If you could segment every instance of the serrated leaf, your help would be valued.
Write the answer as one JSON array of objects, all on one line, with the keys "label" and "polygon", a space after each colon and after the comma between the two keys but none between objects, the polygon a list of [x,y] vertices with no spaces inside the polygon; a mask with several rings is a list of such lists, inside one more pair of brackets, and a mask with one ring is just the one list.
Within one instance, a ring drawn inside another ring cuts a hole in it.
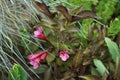
[{"label": "serrated leaf", "polygon": [[[101,16],[103,21],[106,22],[107,22],[108,18],[109,20],[111,16],[114,12],[116,8],[115,5],[116,5],[116,1],[114,0],[109,1],[107,0],[100,0],[96,7],[96,11],[99,16]],[[106,7],[103,7],[104,6]]]},{"label": "serrated leaf", "polygon": [[[8,80],[13,80],[15,79],[16,80],[27,80],[27,73],[20,65],[16,64],[12,67],[11,72],[12,74],[9,73],[8,77],[9,75]],[[15,77],[14,78],[14,79],[12,78]],[[12,77],[12,76],[13,76],[13,77]]]},{"label": "serrated leaf", "polygon": [[115,35],[117,35],[120,31],[120,17],[117,18],[115,18],[112,22],[111,20],[110,25],[108,28],[108,33],[110,37],[111,35],[114,39]]},{"label": "serrated leaf", "polygon": [[116,43],[112,41],[110,41],[112,40],[106,37],[105,40],[105,41],[107,44],[107,46],[111,55],[114,62],[116,62],[116,58],[119,57],[120,59],[120,54],[119,49]]},{"label": "serrated leaf", "polygon": [[60,5],[56,7],[57,10],[63,14],[63,16],[68,20],[66,21],[70,21],[72,16],[70,15],[66,7],[62,5]]},{"label": "serrated leaf", "polygon": [[101,60],[95,59],[93,61],[96,67],[97,67],[96,69],[100,74],[102,77],[106,71],[107,75],[108,74],[110,73],[108,71],[102,62]]}]

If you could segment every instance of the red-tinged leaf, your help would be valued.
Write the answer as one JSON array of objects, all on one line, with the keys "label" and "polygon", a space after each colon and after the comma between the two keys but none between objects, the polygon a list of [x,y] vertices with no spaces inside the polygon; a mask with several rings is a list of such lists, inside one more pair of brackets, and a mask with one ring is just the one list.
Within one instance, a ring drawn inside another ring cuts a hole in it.
[{"label": "red-tinged leaf", "polygon": [[[58,26],[55,22],[49,19],[41,19],[41,23],[39,25],[47,27],[53,29],[53,28]],[[57,26],[54,26],[55,25]]]},{"label": "red-tinged leaf", "polygon": [[83,54],[81,50],[78,50],[77,54],[75,55],[72,62],[74,64],[72,64],[74,68],[80,67],[79,66],[81,63],[83,58]]},{"label": "red-tinged leaf", "polygon": [[69,13],[66,7],[62,5],[60,5],[56,7],[57,10],[62,13],[65,18],[68,20],[66,21],[71,21],[71,17],[72,17]]},{"label": "red-tinged leaf", "polygon": [[85,65],[89,65],[91,62],[91,60],[89,59],[84,59],[82,64],[85,66]]},{"label": "red-tinged leaf", "polygon": [[83,11],[79,13],[75,16],[72,16],[71,22],[77,21],[89,18],[101,18],[99,17],[92,11]]},{"label": "red-tinged leaf", "polygon": [[101,27],[98,27],[98,40],[103,40],[104,39],[104,35],[103,35]]},{"label": "red-tinged leaf", "polygon": [[98,51],[103,44],[105,42],[102,40],[100,41],[98,41],[94,42],[90,49],[92,51],[90,51],[92,54],[93,55]]},{"label": "red-tinged leaf", "polygon": [[58,23],[58,27],[61,32],[65,30],[64,22],[61,20],[59,20]]},{"label": "red-tinged leaf", "polygon": [[52,14],[49,9],[49,8],[45,3],[41,3],[36,1],[35,3],[37,8],[44,14],[50,18],[52,18],[50,19],[54,18],[56,13]]},{"label": "red-tinged leaf", "polygon": [[70,14],[74,14],[72,15],[76,14],[75,15],[81,12],[82,10],[83,12],[84,5],[81,6],[70,10]]},{"label": "red-tinged leaf", "polygon": [[92,41],[93,35],[94,34],[93,31],[93,27],[89,26],[88,29],[88,40],[91,41]]}]

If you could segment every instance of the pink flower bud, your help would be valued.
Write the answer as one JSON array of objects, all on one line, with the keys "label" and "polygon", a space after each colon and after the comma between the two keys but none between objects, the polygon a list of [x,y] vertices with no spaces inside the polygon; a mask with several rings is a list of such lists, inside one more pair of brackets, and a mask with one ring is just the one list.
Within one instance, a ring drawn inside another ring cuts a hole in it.
[{"label": "pink flower bud", "polygon": [[69,54],[67,50],[60,50],[59,54],[59,58],[60,57],[62,61],[67,61],[65,60],[69,59]]},{"label": "pink flower bud", "polygon": [[30,54],[28,57],[29,61],[30,59],[30,64],[33,65],[33,68],[36,69],[38,68],[40,63],[45,59],[48,54],[47,50],[46,52],[39,52],[35,54]]},{"label": "pink flower bud", "polygon": [[42,27],[40,27],[35,31],[34,32],[34,37],[42,40],[46,40],[46,37],[43,32]]},{"label": "pink flower bud", "polygon": [[48,54],[48,52],[43,52],[45,53],[41,55],[41,60],[44,60]]}]

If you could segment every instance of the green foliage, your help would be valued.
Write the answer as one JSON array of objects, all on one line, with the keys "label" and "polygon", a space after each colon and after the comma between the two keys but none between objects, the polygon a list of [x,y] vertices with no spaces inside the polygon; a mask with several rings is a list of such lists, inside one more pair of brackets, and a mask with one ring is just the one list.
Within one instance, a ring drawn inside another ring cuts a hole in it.
[{"label": "green foliage", "polygon": [[41,73],[45,73],[47,71],[48,67],[45,65],[43,65],[41,64],[38,69],[32,70],[36,72],[34,73],[40,74]]},{"label": "green foliage", "polygon": [[78,76],[81,78],[85,80],[99,80],[99,78],[93,75],[86,75],[84,76]]},{"label": "green foliage", "polygon": [[55,58],[55,54],[51,53],[50,55],[49,53],[46,59],[48,63],[49,63],[53,62]]},{"label": "green foliage", "polygon": [[51,68],[52,67],[48,68],[46,72],[45,71],[44,80],[50,80],[52,76],[51,73]]},{"label": "green foliage", "polygon": [[[112,12],[116,9],[113,7],[117,4],[115,2],[101,1],[96,1],[94,0],[90,1],[80,0],[76,1],[72,0],[67,0],[59,1],[57,0],[52,2],[60,3],[60,2],[70,8],[68,9],[64,6],[58,6],[57,5],[55,12],[59,15],[53,16],[49,8],[43,4],[36,5],[38,6],[37,9],[41,9],[40,12],[44,14],[47,18],[41,15],[41,21],[37,24],[34,25],[39,25],[43,27],[45,33],[48,39],[50,44],[44,43],[42,42],[45,48],[47,49],[51,49],[52,53],[51,54],[53,55],[48,55],[46,59],[48,64],[52,67],[51,69],[48,69],[47,73],[44,72],[47,77],[43,78],[46,79],[51,78],[51,73],[55,74],[54,77],[57,78],[67,79],[71,78],[76,77],[82,78],[88,80],[93,79],[97,79],[95,78],[99,77],[99,73],[104,79],[107,77],[105,74],[109,75],[108,69],[109,69],[107,65],[106,68],[104,64],[101,60],[95,59],[93,60],[93,57],[100,58],[101,58],[101,56],[105,57],[106,50],[103,48],[101,47],[107,47],[105,46],[104,46],[104,42],[103,40],[106,35],[106,29],[105,25],[100,22],[96,19],[87,19],[84,20],[79,17],[88,16],[88,13],[82,15],[83,8],[84,10],[94,9],[93,11],[97,12],[100,17],[101,15],[103,23],[105,23],[110,19],[114,12]],[[70,52],[71,58],[69,59],[72,59],[65,62],[63,62],[56,56],[59,56],[59,54],[55,54],[61,49],[69,50]],[[88,72],[86,66],[88,67],[92,65],[91,64],[92,60],[94,63],[94,64],[97,68],[96,70],[91,69],[92,74],[89,75],[77,76],[83,74],[84,72],[88,74],[89,74],[89,70]],[[103,8],[103,3],[106,2],[106,6],[107,7]],[[72,7],[75,6],[75,11],[74,9],[70,10],[71,6]],[[63,73],[63,75],[59,76],[59,73]],[[55,72],[51,70],[53,68],[56,71]],[[84,8],[83,7],[79,8],[78,6],[84,6]],[[112,10],[111,11],[108,7],[110,6]],[[51,3],[47,4],[50,5],[54,5]],[[73,74],[74,75],[68,75],[69,73]],[[81,52],[79,52],[79,47],[81,50]],[[73,73],[78,73],[78,75],[76,75]],[[77,44],[77,46],[72,44]],[[100,12],[105,11],[102,13]],[[93,14],[92,14],[92,15],[96,16]],[[73,20],[76,19],[76,21]],[[52,20],[51,18],[52,15]],[[75,16],[76,18],[73,17]],[[39,40],[38,43],[39,45]],[[82,71],[83,68],[83,73]],[[72,61],[72,65],[71,63]]]},{"label": "green foliage", "polygon": [[[27,31],[29,29],[30,29],[28,21],[30,20],[31,16],[37,19],[34,20],[38,21],[38,20],[35,16],[36,12],[35,8],[33,6],[30,1],[22,0],[9,0],[11,1],[7,0],[8,1],[4,0],[0,0],[0,65],[2,65],[2,67],[0,67],[4,70],[0,71],[4,74],[10,72],[11,66],[13,66],[13,62],[16,63],[20,63],[20,62],[22,63],[22,67],[26,66],[28,70],[29,69],[30,69],[26,62],[25,63],[25,58],[23,57],[27,57],[25,55],[26,46],[25,48],[26,45],[25,44],[23,48],[21,43],[22,43],[26,42],[27,44],[27,41],[30,37],[30,36]],[[7,77],[5,74],[4,76],[7,78]],[[27,39],[26,41],[25,39],[26,37]],[[26,48],[29,49],[29,48],[30,47]]]},{"label": "green foliage", "polygon": [[85,11],[86,10],[90,10],[92,5],[95,1],[96,0],[76,0],[78,1],[72,0],[67,0],[68,2],[68,3],[72,4],[72,5],[77,7],[80,6],[84,6]]},{"label": "green foliage", "polygon": [[84,20],[82,22],[78,22],[77,24],[77,28],[78,26],[80,28],[79,32],[75,34],[75,37],[81,39],[82,43],[83,46],[87,45],[88,33],[89,35],[88,31],[91,24],[92,22],[93,24],[93,19],[88,19]]},{"label": "green foliage", "polygon": [[27,74],[25,70],[19,65],[18,64],[14,64],[8,76],[9,76],[8,79],[9,80],[27,80]]},{"label": "green foliage", "polygon": [[120,31],[120,18],[118,18],[120,17],[116,18],[112,21],[110,22],[110,26],[108,28],[108,36],[110,36],[114,38]]},{"label": "green foliage", "polygon": [[120,52],[118,47],[116,43],[112,41],[110,41],[112,40],[106,37],[105,40],[105,41],[107,44],[107,46],[111,55],[114,62],[116,62],[117,57],[120,58]]},{"label": "green foliage", "polygon": [[74,68],[78,67],[81,63],[82,62],[83,54],[81,50],[78,50],[78,51],[74,57],[73,60],[73,66]]},{"label": "green foliage", "polygon": [[[27,80],[28,75],[30,75],[26,73],[27,70],[32,76],[33,80],[37,80],[35,77],[39,78],[39,75],[44,80],[58,80],[56,79],[65,80],[75,80],[79,79],[92,80],[119,80],[120,74],[119,76],[120,70],[119,71],[120,64],[120,60],[119,62],[120,54],[119,45],[118,41],[120,40],[120,16],[119,18],[120,9],[119,0],[109,0],[111,1],[103,0],[34,0],[30,1],[24,0],[11,0],[7,1],[3,0],[0,3],[1,7],[0,8],[0,12],[3,14],[0,14],[0,66],[0,70],[2,74],[2,78],[6,79],[4,73],[9,72],[9,80]],[[40,65],[38,69],[35,70],[27,65],[30,63],[28,62],[27,57],[30,53],[34,53],[42,50],[46,50],[50,51],[50,52],[44,61]],[[38,40],[33,37],[34,29],[40,27],[40,25],[43,29],[44,34],[47,38],[47,41]],[[66,62],[62,61],[59,57],[59,50],[68,50],[70,57]],[[35,1],[44,2],[46,4],[40,4],[36,5]],[[15,63],[19,63],[20,65],[16,64],[13,66],[12,62]],[[102,18],[100,22],[98,16]],[[27,67],[26,71],[23,68]],[[93,18],[91,19],[85,19],[87,18]],[[117,42],[113,42],[113,40]],[[65,6],[58,6],[63,5]],[[105,23],[106,25],[102,24]],[[107,54],[110,53],[110,57],[109,54]]]},{"label": "green foliage", "polygon": [[120,65],[120,60],[117,56],[116,62],[114,74],[114,77],[115,79],[120,78],[120,73],[119,75],[120,71],[119,69]]},{"label": "green foliage", "polygon": [[106,72],[108,74],[109,73],[102,61],[97,59],[94,59],[93,61],[95,65],[97,68],[96,67],[97,70],[100,74],[102,77]]},{"label": "green foliage", "polygon": [[101,16],[103,22],[106,23],[108,19],[110,19],[112,14],[113,14],[115,10],[115,6],[117,2],[113,0],[110,1],[106,0],[100,0],[97,6],[96,7],[96,11],[99,16]]}]

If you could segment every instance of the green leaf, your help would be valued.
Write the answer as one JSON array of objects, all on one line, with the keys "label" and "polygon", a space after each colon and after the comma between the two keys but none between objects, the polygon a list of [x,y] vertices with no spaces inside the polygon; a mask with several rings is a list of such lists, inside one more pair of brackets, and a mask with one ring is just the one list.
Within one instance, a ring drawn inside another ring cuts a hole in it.
[{"label": "green leaf", "polygon": [[47,71],[48,67],[45,65],[40,64],[40,65],[37,69],[33,69],[34,72],[38,74],[43,73]]},{"label": "green leaf", "polygon": [[92,66],[91,67],[91,74],[96,76],[100,76],[98,71]]},{"label": "green leaf", "polygon": [[46,58],[47,62],[50,63],[53,61],[54,61],[55,57],[55,54],[51,53],[52,54],[48,54],[48,56]]},{"label": "green leaf", "polygon": [[27,80],[27,73],[20,65],[16,64],[14,64],[11,70],[11,73],[9,73],[8,78],[8,80]]},{"label": "green leaf", "polygon": [[93,61],[96,67],[97,67],[96,69],[100,74],[102,77],[106,71],[107,75],[108,74],[110,73],[108,71],[102,62],[101,60],[95,59]]},{"label": "green leaf", "polygon": [[120,60],[117,56],[116,63],[114,73],[114,78],[116,79],[120,78],[120,68],[119,70],[120,66]]},{"label": "green leaf", "polygon": [[116,43],[112,41],[110,41],[112,40],[106,37],[105,40],[105,41],[107,44],[107,46],[111,55],[114,62],[116,62],[117,57],[119,57],[120,59],[120,54],[119,49]]},{"label": "green leaf", "polygon": [[45,80],[51,80],[52,75],[51,74],[51,67],[45,72],[44,79]]},{"label": "green leaf", "polygon": [[115,18],[112,22],[111,20],[110,25],[108,28],[108,35],[113,37],[114,38],[120,31],[120,17],[117,17],[119,18]]},{"label": "green leaf", "polygon": [[36,22],[35,17],[31,16],[31,20],[30,20],[33,25],[35,22]]},{"label": "green leaf", "polygon": [[[101,16],[103,21],[103,22],[107,22],[107,21],[111,16],[114,12],[115,11],[115,7],[116,3],[114,0],[109,1],[107,0],[100,0],[96,7],[96,11],[99,17],[100,16]],[[103,6],[104,6],[104,7],[103,8]]]},{"label": "green leaf", "polygon": [[83,54],[81,50],[78,50],[77,54],[73,57],[73,61],[71,62],[74,64],[72,64],[74,68],[80,67],[79,66],[81,63],[83,58]]},{"label": "green leaf", "polygon": [[[75,0],[77,1],[73,0],[67,0],[69,4],[75,7],[76,6],[78,6],[85,5],[84,9],[89,10],[91,9],[92,2],[93,3],[95,2],[91,0]],[[68,7],[69,7],[69,6],[68,5]]]},{"label": "green leaf", "polygon": [[78,76],[81,78],[87,80],[98,80],[100,79],[96,76],[92,75],[87,75],[83,76]]}]

